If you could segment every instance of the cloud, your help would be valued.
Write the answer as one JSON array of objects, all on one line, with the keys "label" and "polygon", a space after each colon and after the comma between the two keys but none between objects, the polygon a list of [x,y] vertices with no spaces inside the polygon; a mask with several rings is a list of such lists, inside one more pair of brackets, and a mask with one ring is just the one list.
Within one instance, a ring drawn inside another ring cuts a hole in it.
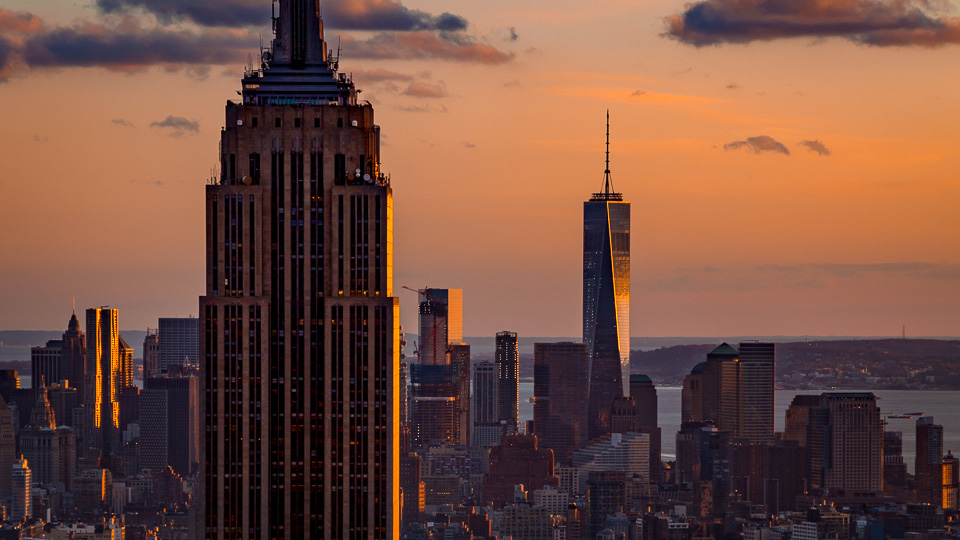
[{"label": "cloud", "polygon": [[509,37],[510,41],[517,41],[519,37],[516,31],[516,27],[509,27],[508,29],[509,33]]},{"label": "cloud", "polygon": [[435,84],[426,82],[416,81],[407,86],[402,92],[403,95],[421,98],[440,98],[449,96],[444,81],[439,81]]},{"label": "cloud", "polygon": [[49,141],[49,137],[47,136],[42,136],[35,134],[33,136],[33,141],[39,143],[45,143]]},{"label": "cloud", "polygon": [[377,33],[368,39],[357,39],[350,36],[343,36],[342,46],[345,56],[353,58],[414,60],[423,59],[438,59],[458,62],[490,64],[501,64],[511,61],[514,57],[513,53],[506,53],[486,44],[479,43],[469,36],[453,33],[439,33],[421,31],[408,33],[386,32]]},{"label": "cloud", "polygon": [[868,274],[907,274],[913,277],[932,279],[947,279],[951,280],[960,279],[960,265],[952,264],[917,262],[897,262],[895,263],[825,263],[786,265],[762,265],[755,268],[760,271],[765,272],[787,273],[791,274],[814,271],[837,277],[850,278],[858,278]]},{"label": "cloud", "polygon": [[168,136],[178,138],[190,133],[194,134],[199,133],[199,124],[197,121],[171,115],[169,115],[165,120],[157,122],[151,122],[150,127],[165,130]]},{"label": "cloud", "polygon": [[189,78],[196,82],[203,82],[209,79],[212,69],[209,65],[201,65],[197,66],[193,66],[186,69],[186,73]]},{"label": "cloud", "polygon": [[395,110],[403,112],[416,113],[431,113],[435,112],[440,113],[447,113],[449,112],[445,105],[438,105],[440,106],[422,105],[403,106],[399,105],[394,107]]},{"label": "cloud", "polygon": [[[468,23],[463,17],[446,12],[434,15],[418,10],[411,10],[398,1],[390,0],[329,0],[322,3],[324,23],[333,28],[347,30],[406,31],[435,30],[445,32],[452,32],[466,30]],[[205,3],[209,0],[194,0]]]},{"label": "cloud", "polygon": [[[394,81],[398,81],[405,82],[414,81],[417,77],[413,75],[396,72],[380,68],[369,70],[356,70],[352,71],[353,80],[359,83],[369,84],[373,84],[381,82]],[[429,77],[430,73],[424,73],[419,76],[425,77]]]},{"label": "cloud", "polygon": [[127,127],[134,128],[134,124],[123,119],[113,119],[111,122],[116,125],[123,127]]},{"label": "cloud", "polygon": [[469,142],[468,142],[461,142],[460,144],[466,148],[469,149],[474,149],[478,147],[473,143]]},{"label": "cloud", "polygon": [[724,144],[724,150],[733,150],[745,148],[757,154],[764,152],[777,152],[786,155],[790,154],[789,150],[781,143],[769,136],[763,135],[760,136],[750,137],[743,141],[736,141]]},{"label": "cloud", "polygon": [[933,47],[960,43],[960,17],[947,17],[927,14],[924,10],[933,11],[936,1],[927,0],[703,0],[688,5],[684,12],[665,18],[666,29],[663,35],[697,47],[727,43],[744,43],[796,37],[815,38],[839,37],[861,44],[877,46],[916,46]]},{"label": "cloud", "polygon": [[643,90],[634,90],[630,95],[630,97],[636,97],[641,96],[646,94],[647,92]]},{"label": "cloud", "polygon": [[54,29],[48,32],[28,37],[21,54],[30,67],[84,67],[97,66],[115,70],[128,71],[161,64],[226,64],[240,62],[258,41],[258,36],[251,32],[231,30],[206,30],[197,33],[184,30],[144,29],[135,21],[128,20],[126,24],[113,28],[90,23]]},{"label": "cloud", "polygon": [[218,0],[214,2],[207,0],[96,0],[96,6],[104,13],[128,13],[135,10],[141,10],[155,15],[160,22],[167,25],[178,23],[185,20],[194,22],[203,26],[244,27],[263,26],[270,22],[270,13],[267,9],[266,3],[261,0]]},{"label": "cloud", "polygon": [[9,63],[15,50],[15,46],[2,36],[0,36],[0,83],[6,82],[9,74]]},{"label": "cloud", "polygon": [[730,89],[734,90],[742,88],[741,87],[741,85],[737,83],[734,82],[727,85],[726,84],[726,89]]},{"label": "cloud", "polygon": [[29,12],[15,12],[0,7],[0,32],[8,31],[24,35],[32,34],[42,31],[44,27],[43,19]]},{"label": "cloud", "polygon": [[831,151],[819,140],[804,140],[797,144],[806,147],[810,152],[815,152],[821,156],[827,156],[831,155]]}]

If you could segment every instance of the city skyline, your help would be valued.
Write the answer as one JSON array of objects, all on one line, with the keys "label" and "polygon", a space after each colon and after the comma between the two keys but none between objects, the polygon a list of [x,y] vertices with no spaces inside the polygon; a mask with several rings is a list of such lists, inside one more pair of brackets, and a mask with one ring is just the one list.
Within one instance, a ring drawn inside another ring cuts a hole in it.
[{"label": "city skyline", "polygon": [[[578,217],[582,195],[602,185],[603,110],[612,109],[611,152],[618,185],[634,206],[634,243],[632,336],[705,335],[900,335],[956,335],[960,311],[960,255],[950,248],[956,226],[950,203],[958,198],[955,124],[960,104],[949,92],[957,75],[942,69],[957,53],[947,38],[942,47],[858,45],[841,36],[812,33],[799,38],[705,47],[683,27],[668,27],[684,9],[681,2],[658,1],[638,7],[612,1],[601,9],[560,1],[544,14],[510,4],[404,2],[407,12],[429,15],[433,30],[392,32],[422,54],[414,61],[375,57],[373,33],[328,2],[339,17],[344,71],[352,73],[384,125],[398,125],[383,142],[384,171],[413,181],[396,215],[396,285],[462,288],[470,308],[464,318],[465,335],[479,337],[509,327],[523,336],[577,336],[580,323]],[[33,12],[39,19],[15,18],[1,29],[16,61],[4,68],[0,95],[14,103],[0,140],[10,151],[7,171],[0,179],[1,252],[17,254],[4,267],[0,288],[3,303],[31,309],[3,312],[0,329],[60,329],[72,293],[81,305],[111,304],[124,312],[124,328],[152,327],[157,316],[197,315],[193,298],[203,291],[203,246],[195,231],[204,217],[198,200],[216,148],[219,104],[235,95],[237,76],[249,53],[255,57],[262,27],[215,27],[216,32],[237,37],[231,54],[200,59],[128,59],[103,68],[107,56],[35,59],[33,68],[18,64],[20,42],[54,37],[80,19],[118,29],[123,16],[54,1],[43,5],[13,0],[3,9]],[[467,20],[461,45],[429,49],[444,10]],[[167,27],[135,9],[125,15],[139,22],[143,40],[149,28],[207,36],[208,27],[185,18]],[[408,330],[416,327],[415,297],[403,292],[401,320]],[[53,251],[72,261],[70,273],[28,254]],[[42,196],[46,211],[40,224],[28,213]],[[111,241],[89,242],[106,229]],[[423,237],[433,246],[418,254]]]}]

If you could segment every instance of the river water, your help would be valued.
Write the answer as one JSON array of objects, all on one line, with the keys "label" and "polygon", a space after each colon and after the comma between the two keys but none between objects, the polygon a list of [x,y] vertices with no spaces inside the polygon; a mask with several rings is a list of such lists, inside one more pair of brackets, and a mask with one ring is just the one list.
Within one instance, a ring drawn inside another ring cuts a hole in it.
[{"label": "river water", "polygon": [[[921,412],[934,417],[934,421],[944,427],[944,453],[950,450],[960,454],[960,391],[873,390],[869,390],[878,396],[878,402],[883,414],[901,415],[907,413]],[[673,460],[675,452],[675,436],[680,427],[681,405],[681,388],[661,386],[658,390],[658,416],[662,434],[662,454],[664,460]],[[913,472],[916,441],[916,419],[898,419],[888,418],[886,430],[903,432],[903,454],[909,471]],[[775,430],[783,431],[786,411],[796,394],[820,394],[814,391],[778,390],[775,397]],[[521,382],[519,391],[520,405],[519,415],[521,422],[532,419],[532,406],[530,402],[533,392],[533,382]],[[853,390],[829,390],[834,391],[857,391]]]}]

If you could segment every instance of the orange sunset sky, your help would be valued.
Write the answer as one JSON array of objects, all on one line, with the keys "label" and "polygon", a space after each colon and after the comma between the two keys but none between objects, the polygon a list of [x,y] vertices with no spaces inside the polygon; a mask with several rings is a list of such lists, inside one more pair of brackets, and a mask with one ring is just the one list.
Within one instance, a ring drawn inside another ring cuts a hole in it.
[{"label": "orange sunset sky", "polygon": [[[382,168],[392,176],[395,200],[395,279],[405,328],[416,329],[416,296],[398,286],[463,288],[465,335],[479,336],[510,328],[524,336],[580,336],[582,202],[603,183],[604,111],[611,113],[611,166],[615,186],[632,204],[632,335],[637,336],[809,335],[899,335],[904,324],[908,336],[960,336],[960,4],[955,1],[771,0],[526,1],[522,0],[326,0],[323,5],[327,42],[342,47],[341,71],[352,73],[383,129]],[[0,231],[0,329],[64,329],[74,294],[78,308],[105,305],[119,308],[121,329],[155,327],[157,317],[195,315],[204,280],[204,185],[216,166],[225,100],[236,98],[243,66],[269,38],[269,0],[5,0],[0,7]]]}]

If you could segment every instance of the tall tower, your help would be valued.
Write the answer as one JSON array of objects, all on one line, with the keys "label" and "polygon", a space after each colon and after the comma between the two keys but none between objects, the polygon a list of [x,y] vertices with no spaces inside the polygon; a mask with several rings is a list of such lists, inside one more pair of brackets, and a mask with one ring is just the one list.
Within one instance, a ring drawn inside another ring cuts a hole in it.
[{"label": "tall tower", "polygon": [[603,191],[594,194],[584,205],[583,274],[583,341],[588,344],[589,402],[590,439],[610,433],[610,412],[614,399],[629,394],[629,381],[630,243],[630,202],[624,201],[621,193],[614,192],[609,164],[609,111],[607,117],[607,147]]},{"label": "tall tower", "polygon": [[85,420],[83,428],[84,448],[98,448],[104,458],[112,456],[119,439],[119,396],[121,363],[120,338],[118,328],[118,310],[109,308],[91,308],[86,311],[86,341],[87,349],[85,357],[87,364],[84,385],[84,402]]},{"label": "tall tower", "polygon": [[220,147],[221,177],[206,187],[207,289],[200,301],[200,354],[204,416],[200,459],[205,491],[205,536],[210,539],[287,538],[398,538],[399,528],[398,303],[392,292],[392,192],[388,178],[379,172],[379,133],[371,104],[357,100],[358,91],[346,74],[337,73],[338,61],[327,56],[317,0],[280,0],[274,39],[258,68],[244,73],[241,101],[227,103]]},{"label": "tall tower", "polygon": [[943,426],[934,423],[934,418],[929,416],[918,418],[916,425],[916,448],[915,473],[917,488],[917,495],[919,503],[928,503],[938,507],[943,505]]},{"label": "tall tower", "polygon": [[499,420],[505,432],[517,432],[519,417],[519,354],[517,332],[503,331],[496,334],[495,351],[495,360],[498,370],[498,406]]},{"label": "tall tower", "polygon": [[[84,403],[84,397],[86,365],[85,359],[86,345],[85,337],[80,328],[80,323],[74,311],[68,323],[68,328],[62,337],[62,365],[61,370],[63,377],[69,380],[69,386],[77,388],[78,403]],[[69,423],[69,419],[63,418],[60,423]],[[51,384],[59,381],[47,381]]]}]

